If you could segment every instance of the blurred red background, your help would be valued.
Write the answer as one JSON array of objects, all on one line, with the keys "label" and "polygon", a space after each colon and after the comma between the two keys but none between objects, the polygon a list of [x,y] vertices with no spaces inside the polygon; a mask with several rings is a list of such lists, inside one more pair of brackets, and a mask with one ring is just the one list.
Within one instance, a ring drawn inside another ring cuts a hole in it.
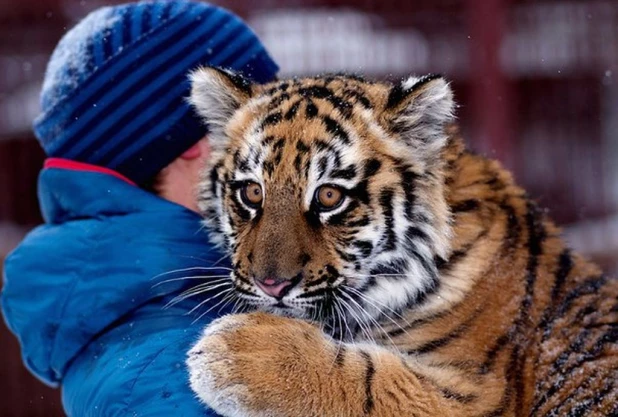
[{"label": "blurred red background", "polygon": [[[615,273],[618,265],[618,57],[618,0],[561,1],[557,0],[367,0],[347,1],[321,0],[232,0],[215,2],[241,15],[253,26],[282,67],[282,76],[334,71],[352,71],[378,78],[397,79],[413,73],[440,72],[452,80],[460,107],[457,114],[470,147],[499,160],[514,171],[516,178],[565,230],[572,245]],[[64,32],[91,10],[117,1],[67,0],[12,0],[0,2],[0,261],[31,227],[41,222],[36,197],[36,178],[44,157],[29,128],[38,111],[38,92],[49,54]],[[28,374],[20,361],[18,345],[7,329],[0,325],[0,344],[4,353],[0,359],[0,416],[63,416],[58,392],[45,387]]]}]

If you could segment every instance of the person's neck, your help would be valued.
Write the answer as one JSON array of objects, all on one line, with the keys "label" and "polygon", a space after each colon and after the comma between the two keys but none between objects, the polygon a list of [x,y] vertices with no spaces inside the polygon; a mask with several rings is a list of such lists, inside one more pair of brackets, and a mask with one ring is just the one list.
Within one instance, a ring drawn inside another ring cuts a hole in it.
[{"label": "person's neck", "polygon": [[195,193],[195,186],[199,179],[199,175],[190,166],[180,165],[166,168],[158,188],[158,195],[163,198],[193,211],[198,212],[197,201]]}]

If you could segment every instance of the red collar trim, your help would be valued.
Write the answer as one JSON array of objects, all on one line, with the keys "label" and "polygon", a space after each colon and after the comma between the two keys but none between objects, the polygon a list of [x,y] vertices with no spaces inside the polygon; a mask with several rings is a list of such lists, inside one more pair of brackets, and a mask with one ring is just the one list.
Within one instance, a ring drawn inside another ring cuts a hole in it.
[{"label": "red collar trim", "polygon": [[110,175],[122,180],[132,185],[137,186],[134,182],[118,172],[108,168],[61,158],[47,158],[44,163],[44,168],[47,169],[51,168],[54,169],[61,169],[86,172],[95,172]]}]

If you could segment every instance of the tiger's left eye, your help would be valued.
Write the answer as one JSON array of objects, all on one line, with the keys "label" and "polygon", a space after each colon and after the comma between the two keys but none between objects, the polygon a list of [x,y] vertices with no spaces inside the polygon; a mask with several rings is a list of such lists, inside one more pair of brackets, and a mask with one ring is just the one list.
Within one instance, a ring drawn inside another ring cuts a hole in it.
[{"label": "tiger's left eye", "polygon": [[262,189],[260,185],[254,182],[250,182],[245,185],[241,191],[241,195],[245,204],[251,207],[256,208],[260,206],[262,202],[263,198],[263,194]]},{"label": "tiger's left eye", "polygon": [[326,185],[319,187],[316,191],[315,196],[315,200],[319,208],[325,211],[333,210],[339,206],[342,202],[344,198],[344,194],[342,190],[338,187],[330,185]]}]

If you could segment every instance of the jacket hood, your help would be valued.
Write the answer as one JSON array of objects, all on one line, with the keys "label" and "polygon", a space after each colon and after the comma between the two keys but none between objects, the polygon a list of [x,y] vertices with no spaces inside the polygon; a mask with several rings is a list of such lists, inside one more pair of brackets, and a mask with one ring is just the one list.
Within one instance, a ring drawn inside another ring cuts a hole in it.
[{"label": "jacket hood", "polygon": [[25,364],[44,382],[54,386],[61,380],[69,363],[95,336],[136,308],[157,299],[177,294],[189,285],[191,280],[177,280],[161,283],[169,278],[186,276],[196,267],[224,266],[222,254],[214,250],[201,226],[200,217],[194,212],[162,199],[120,179],[103,173],[56,169],[44,169],[39,176],[39,199],[46,224],[34,229],[5,261],[2,308],[7,324],[20,340]]}]

